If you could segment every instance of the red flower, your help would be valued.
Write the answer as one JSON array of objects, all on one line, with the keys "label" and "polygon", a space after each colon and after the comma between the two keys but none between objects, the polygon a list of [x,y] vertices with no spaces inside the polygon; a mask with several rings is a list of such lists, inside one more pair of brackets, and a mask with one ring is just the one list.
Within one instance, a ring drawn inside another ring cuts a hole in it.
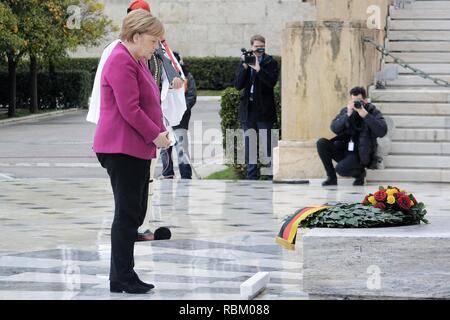
[{"label": "red flower", "polygon": [[369,194],[368,196],[367,194],[362,202],[363,205],[369,205],[370,203],[368,199],[369,198]]},{"label": "red flower", "polygon": [[394,196],[396,199],[397,199],[403,196],[407,196],[406,195],[404,192],[397,192],[399,193],[395,193]]},{"label": "red flower", "polygon": [[387,196],[387,194],[385,190],[380,190],[374,193],[374,195],[375,199],[379,202],[382,202],[386,200]]},{"label": "red flower", "polygon": [[378,202],[378,203],[374,205],[374,207],[379,209],[384,210],[386,209],[386,205],[382,202]]},{"label": "red flower", "polygon": [[407,195],[403,194],[397,198],[398,205],[399,205],[401,209],[405,210],[409,210],[411,207],[411,200]]}]

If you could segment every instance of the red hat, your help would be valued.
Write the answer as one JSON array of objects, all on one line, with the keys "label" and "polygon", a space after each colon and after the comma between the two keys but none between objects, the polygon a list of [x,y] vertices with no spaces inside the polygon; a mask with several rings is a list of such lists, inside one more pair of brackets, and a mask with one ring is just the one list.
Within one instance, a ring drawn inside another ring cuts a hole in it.
[{"label": "red hat", "polygon": [[150,12],[150,6],[146,1],[142,0],[136,0],[131,3],[128,8],[128,11],[132,11],[138,9],[143,9]]}]

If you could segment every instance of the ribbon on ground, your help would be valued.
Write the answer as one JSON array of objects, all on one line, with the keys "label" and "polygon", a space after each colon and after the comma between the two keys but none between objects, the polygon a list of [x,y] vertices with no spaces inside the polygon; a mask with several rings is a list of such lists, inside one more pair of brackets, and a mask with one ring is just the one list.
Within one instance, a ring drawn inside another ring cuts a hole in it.
[{"label": "ribbon on ground", "polygon": [[320,212],[326,209],[330,208],[330,206],[317,206],[315,207],[306,207],[298,210],[292,215],[287,218],[284,222],[276,239],[277,243],[287,249],[291,250],[295,250],[295,243],[298,227],[300,222],[312,215]]}]

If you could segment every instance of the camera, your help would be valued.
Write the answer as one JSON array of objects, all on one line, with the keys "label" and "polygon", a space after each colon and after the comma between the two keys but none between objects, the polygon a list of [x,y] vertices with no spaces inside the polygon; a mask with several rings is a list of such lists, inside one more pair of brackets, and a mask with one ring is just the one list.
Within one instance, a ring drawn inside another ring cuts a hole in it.
[{"label": "camera", "polygon": [[[250,50],[246,50],[245,48],[242,48],[241,51],[244,56],[244,63],[251,65],[254,65],[256,62],[256,58],[254,54],[254,51]],[[266,49],[262,48],[258,48],[255,52],[260,53],[264,53]]]},{"label": "camera", "polygon": [[356,100],[358,101],[354,101],[354,106],[356,109],[360,109],[366,105],[365,102],[361,100]]},{"label": "camera", "polygon": [[242,48],[241,51],[244,56],[244,63],[251,65],[255,64],[256,62],[256,57],[254,55],[253,51],[249,50],[247,50],[244,48]]}]

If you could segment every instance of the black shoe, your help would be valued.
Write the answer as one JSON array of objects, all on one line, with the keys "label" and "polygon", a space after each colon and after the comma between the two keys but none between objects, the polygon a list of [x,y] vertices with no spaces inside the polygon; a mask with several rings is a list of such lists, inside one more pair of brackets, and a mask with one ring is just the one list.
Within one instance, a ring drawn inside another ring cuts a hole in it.
[{"label": "black shoe", "polygon": [[364,171],[359,177],[355,178],[354,183],[353,181],[353,186],[363,186],[365,183],[366,171]]},{"label": "black shoe", "polygon": [[154,288],[155,286],[152,284],[150,284],[146,283],[139,279],[138,275],[134,272],[135,278],[135,279],[141,286],[149,288],[150,290]]},{"label": "black shoe", "polygon": [[115,293],[121,293],[123,292],[131,294],[144,294],[153,289],[148,286],[141,285],[138,281],[134,281],[130,283],[123,283],[114,281],[110,281],[110,292]]},{"label": "black shoe", "polygon": [[326,180],[322,182],[322,186],[336,186],[337,184],[337,178],[332,178],[328,177],[327,180]]}]

